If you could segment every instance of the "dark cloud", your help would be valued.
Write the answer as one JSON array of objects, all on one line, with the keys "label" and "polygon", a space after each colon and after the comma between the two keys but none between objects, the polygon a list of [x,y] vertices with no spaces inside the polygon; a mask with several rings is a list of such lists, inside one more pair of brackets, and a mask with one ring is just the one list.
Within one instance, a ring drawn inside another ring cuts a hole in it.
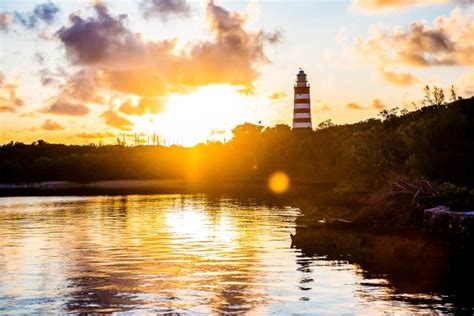
[{"label": "dark cloud", "polygon": [[2,72],[0,72],[0,112],[16,112],[17,108],[23,105],[23,100],[17,96],[17,85],[6,81],[7,80]]},{"label": "dark cloud", "polygon": [[125,102],[120,106],[119,111],[125,114],[132,115],[142,115],[150,113],[151,114],[159,114],[165,111],[165,106],[163,100],[156,98],[142,98],[137,105],[133,105],[130,101]]},{"label": "dark cloud", "polygon": [[108,110],[102,113],[101,117],[104,118],[106,125],[120,129],[125,130],[130,130],[130,129],[133,125],[133,123],[125,117],[120,115],[116,113],[111,109]]},{"label": "dark cloud", "polygon": [[49,131],[53,131],[64,130],[64,127],[59,124],[60,123],[55,122],[50,119],[48,119],[41,125],[41,129]]},{"label": "dark cloud", "polygon": [[143,0],[140,4],[140,9],[142,13],[145,18],[158,18],[165,22],[173,15],[182,16],[189,16],[191,10],[190,6],[186,0]]},{"label": "dark cloud", "polygon": [[21,24],[25,27],[31,29],[35,28],[42,22],[46,24],[52,24],[55,20],[56,14],[61,11],[58,6],[51,2],[47,2],[49,3],[40,4],[35,7],[32,12],[26,13],[14,12],[14,17],[15,21]]},{"label": "dark cloud", "polygon": [[144,97],[166,96],[171,93],[189,91],[194,87],[212,84],[228,84],[236,86],[242,86],[248,91],[253,90],[253,82],[259,77],[258,66],[269,62],[264,50],[266,45],[278,42],[281,36],[279,32],[269,33],[262,31],[249,31],[244,28],[246,20],[244,15],[226,10],[210,1],[207,6],[207,17],[212,35],[212,39],[187,44],[185,50],[176,52],[177,39],[144,42],[141,37],[128,29],[125,23],[126,15],[112,16],[102,2],[94,4],[95,16],[85,19],[76,14],[71,15],[70,20],[71,25],[60,29],[57,34],[64,46],[69,60],[90,70],[100,71],[103,76],[105,87],[112,90]]},{"label": "dark cloud", "polygon": [[61,115],[78,116],[82,116],[87,115],[90,111],[90,109],[86,106],[82,104],[72,103],[64,101],[58,101],[46,107],[39,111],[42,113],[47,113]]},{"label": "dark cloud", "polygon": [[[126,15],[121,15],[116,18],[110,15],[106,6],[102,3],[97,3],[93,6],[97,17],[85,19],[74,13],[69,18],[72,26],[66,27],[62,27],[57,33],[59,38],[65,46],[67,52],[67,56],[76,64],[98,64],[111,63],[128,60],[127,58],[143,53],[143,45],[138,37],[125,27]],[[134,60],[129,60],[129,62],[134,62]]]}]

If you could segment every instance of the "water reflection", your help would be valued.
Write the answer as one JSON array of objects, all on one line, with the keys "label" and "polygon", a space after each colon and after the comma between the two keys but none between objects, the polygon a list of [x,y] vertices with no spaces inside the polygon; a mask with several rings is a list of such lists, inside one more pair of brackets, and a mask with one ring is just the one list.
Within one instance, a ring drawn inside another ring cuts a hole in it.
[{"label": "water reflection", "polygon": [[[474,304],[471,287],[474,281],[473,260],[472,254],[468,251],[461,251],[451,244],[442,239],[399,236],[395,235],[371,235],[360,232],[320,228],[311,232],[312,241],[301,244],[303,254],[301,260],[297,260],[303,275],[302,280],[306,280],[306,275],[310,270],[311,266],[320,264],[322,261],[340,265],[342,269],[354,269],[355,294],[364,308],[370,306],[371,310],[385,311],[385,310],[415,313],[453,313],[471,314],[474,310]],[[418,249],[410,251],[409,247]],[[372,249],[367,252],[367,246]]]},{"label": "water reflection", "polygon": [[290,247],[289,233],[294,231],[294,221],[299,211],[290,207],[272,206],[249,199],[213,198],[202,195],[152,195],[154,196],[4,198],[0,199],[0,313],[93,312],[144,311],[154,313],[176,312],[181,313],[338,313],[351,312],[370,313],[388,309],[392,311],[429,311],[430,307],[402,299],[394,300],[394,289],[385,278],[368,277],[359,266],[348,261],[309,255]]}]

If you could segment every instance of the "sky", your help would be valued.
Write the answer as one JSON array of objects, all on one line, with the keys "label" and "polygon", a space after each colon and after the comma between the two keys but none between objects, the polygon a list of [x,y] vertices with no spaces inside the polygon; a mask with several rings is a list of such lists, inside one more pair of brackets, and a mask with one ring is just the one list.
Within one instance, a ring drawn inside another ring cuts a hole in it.
[{"label": "sky", "polygon": [[449,99],[451,85],[459,96],[468,97],[474,95],[474,0],[349,0],[345,1],[279,0],[265,1],[179,0],[95,1],[82,0],[54,1],[0,0],[0,144],[17,141],[28,143],[41,139],[55,143],[80,144],[117,143],[117,136],[131,145],[137,134],[141,141],[189,146],[210,140],[225,141],[230,139],[232,128],[245,122],[264,125],[291,124],[293,109],[293,86],[299,67],[303,68],[310,81],[313,127],[328,119],[337,124],[351,123],[377,116],[381,110],[397,107],[413,110],[421,105],[424,85],[443,87]]}]

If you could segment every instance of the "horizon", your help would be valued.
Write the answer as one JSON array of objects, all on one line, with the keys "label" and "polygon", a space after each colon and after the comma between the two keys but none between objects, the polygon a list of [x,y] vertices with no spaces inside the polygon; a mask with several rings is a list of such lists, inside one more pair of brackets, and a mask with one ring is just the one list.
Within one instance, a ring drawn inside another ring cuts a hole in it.
[{"label": "horizon", "polygon": [[154,135],[186,147],[209,141],[229,141],[233,127],[246,122],[270,127],[279,124],[291,125],[293,106],[293,86],[298,68],[303,68],[308,75],[311,91],[313,129],[328,118],[337,124],[349,124],[375,117],[380,110],[398,107],[413,110],[412,102],[420,104],[424,85],[439,86],[448,91],[453,84],[458,95],[468,98],[474,94],[474,41],[473,4],[450,1],[420,1],[414,6],[398,0],[387,6],[386,2],[363,0],[328,2],[324,1],[287,3],[256,1],[192,1],[176,0],[169,7],[157,6],[159,2],[147,1],[133,3],[48,1],[2,2],[0,10],[0,33],[2,45],[0,82],[1,144],[17,141],[28,143],[41,139],[51,143],[80,144],[98,143],[113,144],[124,134]]}]

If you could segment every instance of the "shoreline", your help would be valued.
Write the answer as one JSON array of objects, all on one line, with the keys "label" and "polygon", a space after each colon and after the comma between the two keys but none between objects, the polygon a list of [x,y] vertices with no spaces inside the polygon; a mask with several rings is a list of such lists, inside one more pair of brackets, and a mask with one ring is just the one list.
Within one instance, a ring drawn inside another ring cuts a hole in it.
[{"label": "shoreline", "polygon": [[266,181],[217,181],[212,183],[204,182],[191,181],[187,179],[152,179],[148,180],[107,180],[88,182],[60,181],[27,182],[23,183],[6,183],[0,184],[0,197],[17,196],[24,196],[77,195],[103,195],[150,194],[173,193],[210,193],[233,194],[246,194],[255,195],[272,196],[278,199],[293,199],[294,196],[307,195],[313,195],[315,190],[326,193],[330,190],[330,185],[321,183],[301,183],[293,185],[289,192],[279,195],[271,193],[268,189]]}]

